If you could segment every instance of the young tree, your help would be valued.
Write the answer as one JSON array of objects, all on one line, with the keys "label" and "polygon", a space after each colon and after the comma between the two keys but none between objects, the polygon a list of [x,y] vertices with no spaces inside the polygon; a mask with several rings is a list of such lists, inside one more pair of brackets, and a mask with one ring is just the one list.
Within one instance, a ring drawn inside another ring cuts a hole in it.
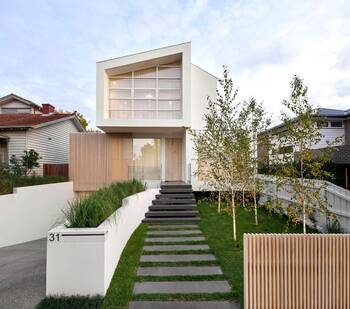
[{"label": "young tree", "polygon": [[24,151],[24,155],[21,158],[23,170],[25,176],[29,175],[33,170],[34,168],[38,168],[40,166],[39,161],[39,160],[41,157],[39,155],[35,150],[31,149],[28,151]]},{"label": "young tree", "polygon": [[10,159],[9,170],[10,174],[14,176],[27,176],[32,173],[33,169],[38,167],[40,166],[39,162],[40,156],[35,150],[31,149],[29,151],[25,150],[23,155],[22,155],[19,160],[15,155],[12,155]]},{"label": "young tree", "polygon": [[314,213],[314,209],[317,208],[328,216],[327,205],[322,193],[323,186],[316,186],[313,180],[306,178],[309,175],[317,179],[322,179],[329,177],[329,173],[324,171],[323,167],[328,158],[324,155],[315,155],[312,147],[319,143],[323,136],[320,129],[323,125],[324,121],[318,114],[317,110],[313,108],[308,99],[308,88],[304,84],[302,79],[295,75],[290,84],[291,90],[289,98],[281,103],[287,108],[288,112],[282,112],[281,117],[285,128],[285,132],[280,133],[278,137],[278,150],[276,155],[280,160],[280,176],[283,176],[283,186],[291,188],[292,202],[287,209],[288,215],[291,220],[296,223],[301,221],[303,225],[303,232],[306,233],[306,222],[308,217]]},{"label": "young tree", "polygon": [[245,105],[245,110],[243,115],[246,120],[245,125],[245,129],[247,132],[250,139],[250,147],[247,149],[248,153],[248,157],[246,169],[247,169],[247,181],[249,184],[253,195],[254,211],[255,224],[258,225],[257,202],[257,193],[261,186],[258,176],[258,170],[259,158],[257,152],[257,145],[263,146],[267,149],[269,149],[269,145],[270,143],[268,137],[264,134],[267,130],[271,123],[271,118],[264,109],[261,103],[257,102],[253,97]]},{"label": "young tree", "polygon": [[217,92],[217,97],[216,101],[208,100],[208,105],[207,112],[205,116],[205,128],[201,131],[191,131],[197,156],[199,169],[198,172],[209,184],[220,190],[231,192],[232,229],[233,239],[237,240],[236,225],[236,206],[235,201],[237,192],[240,191],[246,187],[247,160],[247,156],[250,140],[248,134],[243,125],[246,120],[244,117],[244,112],[240,103],[236,102],[237,90],[233,86],[233,82],[226,67],[224,66],[223,79],[219,80],[220,88]]}]

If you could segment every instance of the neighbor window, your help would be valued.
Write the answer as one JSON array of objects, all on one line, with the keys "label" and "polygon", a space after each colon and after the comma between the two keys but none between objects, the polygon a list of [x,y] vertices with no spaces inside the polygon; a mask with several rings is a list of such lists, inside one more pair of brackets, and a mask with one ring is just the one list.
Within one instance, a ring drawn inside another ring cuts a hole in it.
[{"label": "neighbor window", "polygon": [[343,125],[342,121],[330,121],[330,127],[335,128],[341,128]]},{"label": "neighbor window", "polygon": [[109,81],[109,117],[119,119],[181,119],[182,117],[181,66],[180,62],[166,64],[118,75],[110,76]]}]

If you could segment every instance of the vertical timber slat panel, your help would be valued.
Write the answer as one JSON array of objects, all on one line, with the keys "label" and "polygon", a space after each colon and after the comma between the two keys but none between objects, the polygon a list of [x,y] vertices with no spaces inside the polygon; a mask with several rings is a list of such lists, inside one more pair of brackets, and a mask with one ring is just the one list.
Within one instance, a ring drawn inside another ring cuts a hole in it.
[{"label": "vertical timber slat panel", "polygon": [[75,133],[70,135],[70,153],[69,176],[70,180],[74,182],[74,191],[95,191],[110,184],[114,181],[125,181],[130,179],[128,171],[129,166],[132,159],[132,138],[126,135],[94,133]]},{"label": "vertical timber slat panel", "polygon": [[346,234],[331,235],[333,234],[310,234],[306,235],[294,234],[244,234],[244,267],[245,309],[259,308],[263,309],[282,308],[350,308],[350,235]]}]

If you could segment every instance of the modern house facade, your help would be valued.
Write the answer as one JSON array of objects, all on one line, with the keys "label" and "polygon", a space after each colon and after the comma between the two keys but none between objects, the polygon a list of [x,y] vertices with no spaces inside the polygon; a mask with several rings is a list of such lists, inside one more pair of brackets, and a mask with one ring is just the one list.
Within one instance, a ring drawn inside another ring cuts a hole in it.
[{"label": "modern house facade", "polygon": [[34,170],[37,175],[43,175],[43,164],[68,164],[69,158],[69,136],[71,133],[84,131],[84,130],[75,114],[69,113],[58,113],[51,104],[42,104],[42,106],[14,94],[11,94],[4,97],[0,98],[0,163],[7,164],[13,154],[19,159],[23,155],[25,150],[34,149],[41,157],[39,161],[40,167]]},{"label": "modern house facade", "polygon": [[[198,182],[193,172],[196,164],[189,129],[200,129],[204,126],[203,117],[206,109],[207,97],[216,98],[217,78],[195,65],[191,63],[191,42],[181,44],[98,62],[96,78],[96,126],[105,133],[72,134],[71,139],[71,177],[74,182],[76,191],[92,191],[111,182],[136,178],[145,182],[150,187],[158,187],[161,181],[181,181],[190,182],[196,188]],[[89,171],[83,168],[89,165]]]}]

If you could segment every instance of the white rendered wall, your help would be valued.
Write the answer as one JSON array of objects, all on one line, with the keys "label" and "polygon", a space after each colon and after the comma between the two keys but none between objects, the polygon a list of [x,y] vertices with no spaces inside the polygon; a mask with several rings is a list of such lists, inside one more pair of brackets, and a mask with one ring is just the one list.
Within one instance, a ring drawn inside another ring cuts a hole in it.
[{"label": "white rendered wall", "polygon": [[[192,64],[191,67],[191,128],[195,130],[202,130],[205,124],[204,117],[206,112],[207,104],[207,99],[209,96],[212,100],[216,100],[217,78],[197,66]],[[193,148],[193,143],[192,138],[188,131],[186,133],[186,180],[190,179],[194,190],[200,190],[202,185],[201,183],[194,174],[197,168],[196,154]]]},{"label": "white rendered wall", "polygon": [[132,234],[140,224],[159,189],[151,189],[128,197],[123,200],[123,205],[111,216],[99,226],[95,228],[67,228],[60,226],[48,231],[47,254],[46,295],[64,295],[68,296],[75,295],[105,295],[124,248]]},{"label": "white rendered wall", "polygon": [[14,194],[0,195],[0,247],[7,246],[38,239],[46,237],[48,230],[62,221],[63,214],[62,210],[66,209],[68,202],[74,199],[73,182],[64,182],[60,183],[32,186],[16,188]]}]

